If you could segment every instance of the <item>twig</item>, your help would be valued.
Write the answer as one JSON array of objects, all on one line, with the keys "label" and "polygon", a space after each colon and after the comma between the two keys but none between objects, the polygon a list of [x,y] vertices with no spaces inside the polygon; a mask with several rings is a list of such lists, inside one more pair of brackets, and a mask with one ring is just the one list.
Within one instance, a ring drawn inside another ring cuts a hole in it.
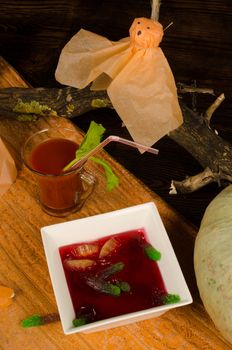
[{"label": "twig", "polygon": [[[196,92],[192,92],[194,93],[191,93],[192,101],[192,107],[193,111],[195,111],[196,113],[197,109],[197,96]],[[193,87],[195,88],[197,87],[196,82],[196,80],[194,80],[193,83]]]},{"label": "twig", "polygon": [[212,116],[215,111],[221,104],[225,99],[225,96],[223,92],[221,95],[217,97],[217,98],[206,111],[204,115],[204,119],[207,121],[208,125],[210,121]]},{"label": "twig", "polygon": [[156,20],[154,21],[158,21],[159,17],[159,13],[161,2],[160,0],[151,0],[151,9],[152,7],[151,15],[151,19]]},{"label": "twig", "polygon": [[209,88],[200,88],[187,85],[181,83],[177,83],[178,93],[197,93],[210,94],[214,96],[215,96],[215,93],[213,89]]},{"label": "twig", "polygon": [[173,25],[173,22],[170,22],[164,29],[165,32],[169,27]]},{"label": "twig", "polygon": [[213,182],[218,182],[218,176],[213,173],[210,168],[207,167],[204,171],[194,176],[189,177],[182,181],[173,181],[172,180],[170,189],[169,194],[186,193],[190,193],[195,191]]}]

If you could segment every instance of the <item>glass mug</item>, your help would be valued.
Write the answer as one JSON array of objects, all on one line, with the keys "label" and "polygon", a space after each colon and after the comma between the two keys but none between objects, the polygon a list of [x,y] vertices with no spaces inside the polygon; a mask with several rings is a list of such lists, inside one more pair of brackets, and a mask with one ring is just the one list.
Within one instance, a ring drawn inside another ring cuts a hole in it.
[{"label": "glass mug", "polygon": [[39,198],[42,209],[48,214],[53,216],[64,217],[81,209],[86,200],[91,194],[94,188],[96,181],[94,175],[87,171],[81,165],[81,168],[74,169],[63,172],[62,170],[69,162],[75,158],[75,154],[78,147],[77,133],[72,129],[45,129],[35,133],[26,140],[21,153],[23,162],[28,169],[35,175],[39,190]]}]

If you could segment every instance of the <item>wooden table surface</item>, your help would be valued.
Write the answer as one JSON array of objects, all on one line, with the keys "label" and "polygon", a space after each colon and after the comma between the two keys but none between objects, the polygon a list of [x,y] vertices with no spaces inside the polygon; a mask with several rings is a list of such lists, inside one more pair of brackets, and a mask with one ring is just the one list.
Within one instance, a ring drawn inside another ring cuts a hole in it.
[{"label": "wooden table surface", "polygon": [[[1,214],[0,229],[0,285],[5,285],[14,289],[15,293],[14,302],[8,307],[0,310],[0,349],[7,350],[29,350],[77,349],[84,350],[97,349],[108,350],[112,349],[123,350],[131,349],[135,350],[206,349],[224,350],[231,349],[230,345],[224,341],[205,312],[199,297],[194,276],[193,263],[192,259],[196,229],[170,207],[157,195],[151,191],[105,152],[101,152],[101,156],[107,160],[119,177],[121,183],[119,188],[111,192],[106,192],[104,177],[99,168],[90,162],[86,165],[96,176],[98,180],[93,196],[89,198],[82,210],[64,219],[51,217],[41,211],[35,192],[35,179],[22,165],[20,158],[20,148],[28,135],[40,129],[48,127],[70,127],[75,129],[81,141],[83,133],[67,120],[57,117],[49,117],[33,122],[22,122],[4,119],[0,119],[0,134],[16,162],[18,173],[17,180],[0,199],[0,210]],[[41,239],[40,228],[47,225],[119,209],[153,200],[158,208],[171,241],[194,300],[193,304],[172,310],[159,317],[125,326],[90,334],[76,334],[67,336],[63,334],[60,322],[44,326],[27,329],[21,328],[20,321],[33,314],[43,314],[57,311],[57,309]],[[27,86],[24,80],[4,60],[0,58],[0,87],[17,86]]]}]

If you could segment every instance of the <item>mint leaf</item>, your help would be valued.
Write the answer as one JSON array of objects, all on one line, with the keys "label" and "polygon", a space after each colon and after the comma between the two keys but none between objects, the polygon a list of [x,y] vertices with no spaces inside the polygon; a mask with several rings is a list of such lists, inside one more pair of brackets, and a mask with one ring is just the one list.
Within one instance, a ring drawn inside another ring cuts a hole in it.
[{"label": "mint leaf", "polygon": [[[103,135],[105,131],[105,128],[100,124],[95,123],[97,122],[91,121],[89,128],[84,138],[77,151],[76,152],[76,158],[71,161],[62,171],[66,171],[73,166],[76,162],[82,158],[92,150],[97,147],[100,143]],[[98,158],[93,157],[89,158],[104,168],[107,184],[107,190],[110,191],[119,185],[119,180],[107,162]]]},{"label": "mint leaf", "polygon": [[112,169],[108,163],[104,160],[94,157],[89,158],[94,161],[96,163],[100,165],[104,168],[107,184],[107,190],[110,191],[114,188],[119,186],[119,180],[118,178],[114,173]]},{"label": "mint leaf", "polygon": [[79,160],[83,157],[93,149],[98,146],[105,131],[105,128],[100,124],[95,123],[97,122],[91,121],[89,128],[84,138],[77,151],[76,152],[76,158],[69,163],[63,170],[66,171],[70,168]]},{"label": "mint leaf", "polygon": [[84,156],[97,146],[98,146],[101,141],[103,135],[105,131],[105,128],[100,124],[95,123],[97,122],[91,121],[91,123],[87,132],[79,148],[76,153],[76,157],[78,161],[80,159]]}]

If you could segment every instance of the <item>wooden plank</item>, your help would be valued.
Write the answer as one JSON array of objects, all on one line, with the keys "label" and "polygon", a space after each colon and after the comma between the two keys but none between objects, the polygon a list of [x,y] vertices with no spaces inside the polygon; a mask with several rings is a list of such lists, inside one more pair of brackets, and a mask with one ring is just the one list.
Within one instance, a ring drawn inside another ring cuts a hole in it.
[{"label": "wooden plank", "polygon": [[[101,156],[107,160],[120,178],[120,187],[112,192],[106,192],[104,176],[98,166],[89,162],[86,167],[97,176],[98,182],[93,195],[87,202],[80,212],[71,215],[64,219],[51,217],[41,211],[36,195],[34,177],[22,166],[20,158],[20,150],[26,137],[37,130],[47,127],[67,127],[75,129],[81,142],[83,137],[82,132],[75,127],[70,121],[57,117],[47,117],[37,121],[24,123],[14,120],[0,119],[0,135],[8,147],[17,164],[18,176],[16,181],[0,199],[0,210],[1,214],[0,229],[0,285],[6,285],[15,289],[15,298],[13,304],[7,308],[0,310],[0,348],[5,350],[22,349],[80,349],[85,350],[96,349],[140,350],[150,349],[166,350],[175,349],[207,349],[223,350],[232,348],[222,338],[205,312],[198,295],[194,275],[192,258],[196,229],[187,222],[171,208],[158,196],[152,192],[105,152],[101,152]],[[192,305],[172,310],[160,317],[126,326],[91,334],[77,334],[64,336],[59,322],[42,327],[27,329],[21,328],[20,322],[23,318],[36,313],[43,314],[57,310],[41,240],[40,227],[105,212],[147,202],[154,201],[157,205],[184,274],[191,291],[194,301]],[[0,58],[0,87],[13,86],[27,86],[10,65]]]}]

